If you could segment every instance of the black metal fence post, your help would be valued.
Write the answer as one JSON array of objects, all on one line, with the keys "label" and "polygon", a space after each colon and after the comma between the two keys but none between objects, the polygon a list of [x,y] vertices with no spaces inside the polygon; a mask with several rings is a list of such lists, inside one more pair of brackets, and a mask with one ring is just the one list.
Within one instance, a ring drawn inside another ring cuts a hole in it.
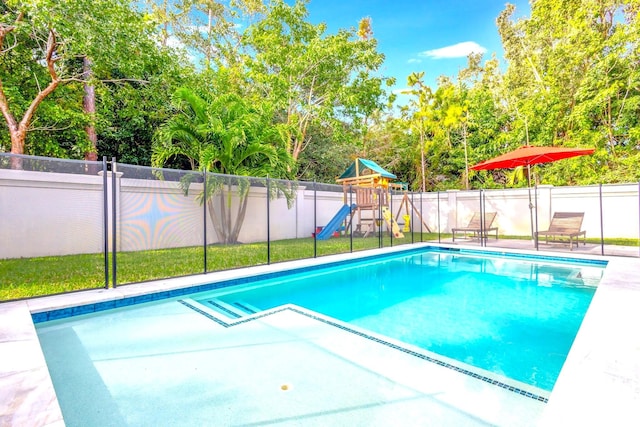
[{"label": "black metal fence post", "polygon": [[353,195],[352,184],[349,184],[349,208],[351,213],[350,216],[349,234],[350,236],[350,251],[352,254],[353,250],[353,223],[354,225],[353,217],[354,213],[352,208],[353,204]]},{"label": "black metal fence post", "polygon": [[389,221],[390,233],[390,246],[393,247],[394,238],[393,223],[394,220],[393,215],[393,190],[389,188],[389,207],[390,211],[389,213],[390,217]]},{"label": "black metal fence post", "polygon": [[317,193],[316,182],[314,179],[313,184],[313,195],[314,217],[313,235],[314,239],[314,258],[318,257],[317,256],[317,201]]},{"label": "black metal fence post", "polygon": [[481,188],[479,191],[479,200],[480,222],[480,237],[479,235],[481,247],[483,247],[487,244],[484,240],[485,226],[484,216],[483,191]]},{"label": "black metal fence post", "polygon": [[267,207],[266,205],[267,235],[267,264],[271,264],[271,253],[270,230],[270,180],[267,175],[266,181],[266,185],[267,189],[266,194],[266,199]]},{"label": "black metal fence post", "polygon": [[604,235],[603,214],[603,208],[602,189],[602,185],[600,182],[599,187],[599,192],[600,214],[600,220],[601,242],[601,255],[604,255]]},{"label": "black metal fence post", "polygon": [[[414,225],[414,211],[415,207],[414,202],[414,192],[411,192],[411,206],[412,206],[411,210],[410,225],[409,230],[411,234],[411,239],[412,245],[414,242],[414,235],[413,231]],[[421,223],[421,228],[422,226],[422,221]]]},{"label": "black metal fence post", "polygon": [[204,249],[203,258],[204,267],[202,271],[206,274],[208,270],[207,249],[207,199],[208,201],[207,192],[207,175],[206,171],[203,171],[203,251]]},{"label": "black metal fence post", "polygon": [[104,230],[103,235],[104,244],[103,248],[104,254],[104,269],[105,279],[104,286],[106,290],[109,286],[109,242],[108,244],[109,236],[108,205],[108,191],[107,168],[107,157],[103,155],[102,165],[103,177],[103,226]]},{"label": "black metal fence post", "polygon": [[440,223],[440,193],[439,190],[436,194],[436,196],[438,199],[438,243],[442,243],[441,238]]},{"label": "black metal fence post", "polygon": [[[420,208],[419,210],[421,218],[424,219],[423,210],[423,206],[422,189],[419,194]],[[420,227],[420,241],[422,244],[423,240],[423,220],[421,220]]]},{"label": "black metal fence post", "polygon": [[383,235],[382,230],[383,226],[382,221],[382,209],[383,193],[381,188],[377,190],[379,194],[378,203],[379,204],[377,224],[378,224],[378,238],[379,248],[383,248]]},{"label": "black metal fence post", "polygon": [[112,205],[112,287],[117,288],[117,202],[116,181],[117,167],[116,158],[112,156],[111,167],[111,181],[112,189],[111,187]]}]

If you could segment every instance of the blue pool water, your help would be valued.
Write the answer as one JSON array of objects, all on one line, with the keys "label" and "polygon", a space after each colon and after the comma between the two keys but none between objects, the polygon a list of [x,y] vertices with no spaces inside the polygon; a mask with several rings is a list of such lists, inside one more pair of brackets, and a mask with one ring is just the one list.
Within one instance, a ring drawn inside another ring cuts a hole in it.
[{"label": "blue pool water", "polygon": [[309,273],[271,280],[241,291],[216,291],[195,297],[197,301],[229,315],[228,307],[258,311],[292,303],[474,366],[547,390],[552,389],[592,298],[604,267],[591,264],[540,262],[524,259],[431,252],[323,272]]},{"label": "blue pool water", "polygon": [[[230,316],[248,316],[252,312],[291,303],[462,362],[551,391],[606,265],[601,262],[557,262],[548,259],[517,256],[495,256],[483,253],[428,250],[351,262],[292,274],[283,273],[266,280],[190,294],[183,290],[149,298],[161,300],[75,316],[90,311],[90,306],[34,315],[38,336],[67,425],[212,425],[223,405],[239,419],[255,410],[251,402],[270,401],[272,394],[246,397],[247,389],[241,384],[260,383],[261,369],[250,356],[265,351],[264,363],[277,362],[280,350],[292,337],[285,331],[269,330],[269,334],[280,334],[279,341],[262,341],[259,331],[250,345],[236,337],[236,328],[224,328],[181,302],[193,301]],[[259,321],[245,323],[251,332],[265,330]],[[137,297],[118,303],[133,304]],[[94,310],[107,308],[95,303]]]}]

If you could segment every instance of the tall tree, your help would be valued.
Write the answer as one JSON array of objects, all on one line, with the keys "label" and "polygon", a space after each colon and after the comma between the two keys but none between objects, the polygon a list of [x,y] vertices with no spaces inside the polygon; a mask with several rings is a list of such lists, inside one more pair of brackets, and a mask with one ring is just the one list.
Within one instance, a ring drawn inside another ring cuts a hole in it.
[{"label": "tall tree", "polygon": [[372,142],[369,147],[369,157],[397,176],[399,181],[408,183],[412,189],[421,189],[422,181],[421,169],[415,165],[421,164],[417,158],[424,145],[420,143],[415,131],[415,124],[402,117],[397,117],[392,113],[380,116],[375,116],[375,122],[369,128],[369,136]]},{"label": "tall tree", "polygon": [[[505,77],[511,108],[514,113],[514,131],[535,144],[554,145],[587,145],[601,148],[594,156],[569,162],[561,162],[549,166],[548,171],[556,178],[546,182],[559,183],[593,182],[597,179],[637,179],[640,175],[637,169],[627,167],[640,159],[634,140],[638,127],[639,104],[638,99],[639,4],[638,0],[564,0],[560,2],[549,0],[538,0],[531,5],[531,17],[513,20],[514,7],[508,5],[497,21],[509,64]],[[591,164],[569,173],[568,168],[578,164]]]},{"label": "tall tree", "polygon": [[334,133],[340,132],[345,120],[356,120],[384,106],[385,93],[382,85],[386,79],[375,74],[383,62],[384,56],[376,51],[376,40],[371,37],[359,38],[356,29],[342,30],[332,35],[325,34],[326,28],[324,24],[315,25],[306,21],[307,17],[306,1],[297,0],[292,7],[282,0],[274,0],[264,19],[249,27],[245,34],[244,43],[248,51],[244,58],[249,70],[249,76],[259,94],[272,102],[282,115],[279,119],[288,125],[291,132],[288,137],[287,148],[295,162],[311,141],[309,129],[314,125],[330,126]]},{"label": "tall tree", "polygon": [[[459,72],[456,87],[455,112],[459,113],[454,121],[459,132],[458,139],[464,147],[465,171],[465,188],[473,187],[475,175],[469,173],[469,165],[502,153],[508,141],[506,134],[509,124],[509,116],[505,110],[502,91],[502,76],[499,70],[499,64],[495,56],[483,63],[481,55],[471,54],[468,58],[468,65]],[[487,173],[492,179],[488,181],[484,180],[476,183],[481,187],[490,187],[504,182],[503,176],[499,173]]]},{"label": "tall tree", "polygon": [[96,108],[95,87],[90,82],[92,74],[91,67],[91,60],[85,56],[83,59],[83,76],[86,81],[84,85],[84,92],[83,103],[84,111],[88,116],[88,122],[85,128],[89,144],[89,149],[85,151],[85,160],[93,161],[97,161],[97,136],[95,126],[95,116]]},{"label": "tall tree", "polygon": [[173,35],[177,28],[181,28],[188,20],[189,6],[190,2],[170,0],[145,0],[144,4],[148,14],[158,29],[157,34],[159,43],[164,47],[170,47],[177,38]]},{"label": "tall tree", "polygon": [[[191,67],[180,65],[174,55],[164,54],[145,66],[144,82],[100,82],[96,86],[96,129],[98,136],[98,151],[102,156],[116,157],[118,161],[130,164],[147,166],[151,164],[152,141],[155,130],[172,115],[171,96],[177,88],[186,85],[192,85],[200,78]],[[164,165],[168,167],[182,168],[186,166],[178,161]]]},{"label": "tall tree", "polygon": [[[272,124],[273,110],[268,102],[250,101],[233,92],[221,93],[214,95],[198,95],[189,89],[182,88],[175,92],[173,103],[176,109],[176,114],[158,129],[153,149],[152,162],[154,166],[162,166],[177,155],[187,159],[193,170],[243,176],[285,176],[290,160],[289,154],[284,150],[283,130],[281,126]],[[207,193],[200,196],[209,206],[208,212],[220,243],[236,243],[246,214],[249,186],[243,181],[226,180],[224,185],[217,177],[208,176]],[[238,187],[238,203],[236,212],[232,215],[232,199],[234,182]],[[213,198],[218,194],[218,204]]]},{"label": "tall tree", "polygon": [[414,97],[410,100],[408,105],[403,108],[403,114],[410,123],[411,129],[415,130],[418,136],[418,141],[420,156],[419,166],[420,174],[420,191],[424,192],[427,188],[426,181],[426,161],[425,154],[429,121],[432,114],[432,106],[433,94],[431,88],[423,83],[424,72],[415,72],[407,77],[407,83],[410,88],[404,92]]},{"label": "tall tree", "polygon": [[241,32],[245,23],[253,20],[266,10],[262,0],[233,0],[229,1],[213,0],[146,0],[145,5],[151,17],[158,27],[159,31],[159,41],[163,46],[176,48],[188,52],[192,59],[205,69],[210,69],[219,66],[232,66],[237,63],[241,49]]},{"label": "tall tree", "polygon": [[[145,62],[144,58],[155,51],[142,16],[133,11],[126,0],[71,0],[62,2],[51,0],[36,0],[32,1],[8,0],[1,5],[2,21],[0,28],[0,108],[10,136],[12,153],[23,154],[28,133],[34,130],[33,124],[38,110],[46,100],[62,87],[68,85],[80,86],[88,82],[84,79],[83,58],[91,60],[93,75],[109,80],[112,70],[119,69],[125,76],[137,78]],[[85,121],[88,126],[93,117],[85,117]],[[92,151],[91,144],[86,144],[86,151]]]}]

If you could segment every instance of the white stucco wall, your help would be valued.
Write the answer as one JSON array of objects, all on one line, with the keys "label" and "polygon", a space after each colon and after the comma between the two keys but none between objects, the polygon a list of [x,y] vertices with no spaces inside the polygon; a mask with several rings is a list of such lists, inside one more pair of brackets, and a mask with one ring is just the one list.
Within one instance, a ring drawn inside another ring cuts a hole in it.
[{"label": "white stucco wall", "polygon": [[153,181],[137,179],[130,179],[125,176],[118,178],[117,199],[118,235],[117,239],[119,251],[130,251],[195,246],[203,243],[203,221],[204,213],[202,205],[196,200],[196,196],[202,191],[202,184],[192,184],[189,192],[186,196],[177,182]]},{"label": "white stucco wall", "polygon": [[[0,170],[0,258],[28,257],[102,252],[104,235],[102,176],[7,170]],[[202,184],[192,183],[188,196],[184,194],[178,183],[154,180],[132,179],[118,172],[116,180],[116,208],[118,251],[155,249],[203,245],[204,211],[196,196],[202,191]],[[339,186],[319,185],[315,195],[311,185],[298,187],[291,207],[283,196],[269,201],[269,237],[274,240],[310,237],[315,225],[322,226],[327,224],[344,203],[342,190]],[[413,232],[426,231],[416,213],[420,211],[431,232],[450,232],[452,227],[466,225],[474,212],[480,210],[480,190],[414,194],[412,198],[416,211],[409,206]],[[585,212],[583,227],[590,238],[600,236],[600,186],[570,187],[539,186],[536,194],[532,191],[533,202],[538,208],[538,229],[545,230],[554,212],[561,211]],[[639,217],[638,184],[602,186],[602,220],[605,237],[639,238]],[[501,234],[528,236],[532,232],[527,189],[484,190],[486,212],[497,212],[495,223]],[[245,243],[267,241],[267,199],[265,186],[255,186],[250,189],[245,220],[238,240]],[[400,211],[400,223],[406,211],[401,205],[402,194],[393,197],[393,217]],[[207,243],[217,243],[217,237],[210,219],[207,214]],[[111,228],[111,175],[108,180],[108,223]],[[233,195],[232,211],[235,215],[238,199]],[[314,204],[318,207],[314,222]]]},{"label": "white stucco wall", "polygon": [[[498,227],[501,234],[510,235],[531,235],[531,224],[533,219],[534,229],[537,220],[537,230],[546,230],[555,212],[584,212],[584,218],[582,229],[586,230],[588,237],[601,236],[601,217],[603,224],[604,236],[610,238],[639,238],[639,215],[638,184],[602,185],[602,216],[600,212],[600,186],[562,187],[540,186],[536,189],[531,188],[531,203],[537,207],[537,219],[536,210],[529,211],[529,193],[527,189],[484,190],[485,212],[497,212],[494,225]],[[450,207],[448,218],[450,222],[442,229],[449,231],[454,226],[466,226],[474,211],[480,211],[480,191],[448,191],[448,203]]]},{"label": "white stucco wall", "polygon": [[0,258],[13,258],[102,252],[103,242],[103,182],[101,176],[95,176],[1,169],[0,177]]}]

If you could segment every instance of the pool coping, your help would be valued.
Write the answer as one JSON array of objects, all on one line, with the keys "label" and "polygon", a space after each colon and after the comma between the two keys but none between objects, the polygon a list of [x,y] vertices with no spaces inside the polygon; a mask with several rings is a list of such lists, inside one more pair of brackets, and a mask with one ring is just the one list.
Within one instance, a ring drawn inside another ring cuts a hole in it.
[{"label": "pool coping", "polygon": [[261,274],[276,274],[295,269],[313,268],[330,263],[339,263],[387,254],[418,251],[428,247],[448,248],[454,250],[539,257],[585,260],[597,262],[606,261],[608,265],[544,412],[541,425],[546,425],[591,423],[626,425],[640,418],[640,338],[633,327],[640,322],[640,260],[632,258],[606,257],[581,254],[559,254],[530,251],[428,243],[421,243],[374,250],[295,261],[122,286],[114,289],[103,289],[37,298],[0,304],[0,415],[0,424],[21,425],[63,426],[64,422],[39,343],[32,317],[33,314],[85,305],[100,304],[129,299],[139,302],[154,300],[148,295],[185,289],[209,283],[241,279]]}]

